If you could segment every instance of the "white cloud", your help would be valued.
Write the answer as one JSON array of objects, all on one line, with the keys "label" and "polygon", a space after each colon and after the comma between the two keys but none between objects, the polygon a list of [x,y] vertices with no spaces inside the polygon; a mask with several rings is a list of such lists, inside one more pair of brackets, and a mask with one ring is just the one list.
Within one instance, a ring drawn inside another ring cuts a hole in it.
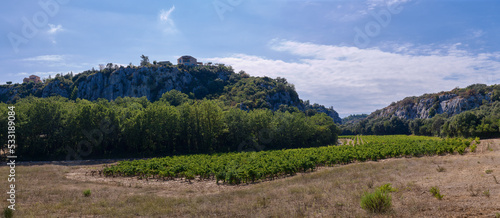
[{"label": "white cloud", "polygon": [[165,11],[166,10],[161,10],[160,15],[160,20],[165,21],[167,22],[171,20],[170,18],[170,14],[175,10],[175,6],[172,6],[169,10]]},{"label": "white cloud", "polygon": [[55,34],[64,30],[60,24],[59,25],[49,24],[48,25],[50,29],[48,31],[49,34]]},{"label": "white cloud", "polygon": [[36,61],[53,62],[57,62],[65,60],[63,55],[41,55],[43,56],[39,56],[28,58],[22,59],[25,61]]},{"label": "white cloud", "polygon": [[173,20],[171,17],[171,15],[175,9],[175,6],[173,6],[168,10],[161,10],[159,16],[161,30],[162,28],[164,32],[169,34],[178,32],[177,31],[177,29]]},{"label": "white cloud", "polygon": [[499,53],[492,53],[472,54],[460,48],[460,43],[448,46],[437,46],[439,50],[447,50],[439,52],[428,51],[424,54],[419,48],[415,48],[410,45],[394,46],[398,51],[385,51],[375,48],[368,49],[297,42],[293,41],[273,40],[269,46],[274,50],[287,53],[296,56],[298,61],[286,61],[242,54],[236,54],[229,57],[213,58],[206,60],[232,65],[236,71],[244,70],[254,76],[286,77],[290,83],[294,83],[297,90],[301,97],[328,106],[333,106],[343,116],[353,113],[368,113],[386,106],[394,101],[400,100],[405,97],[440,91],[450,90],[458,86],[463,87],[475,83],[481,83],[492,84],[499,81],[495,76],[500,68]]},{"label": "white cloud", "polygon": [[469,34],[469,38],[472,39],[480,38],[481,37],[485,35],[485,32],[482,30],[471,30]]},{"label": "white cloud", "polygon": [[49,29],[47,32],[48,38],[53,44],[57,44],[57,40],[55,38],[56,34],[65,30],[63,28],[59,23],[59,25],[49,24],[48,23]]}]

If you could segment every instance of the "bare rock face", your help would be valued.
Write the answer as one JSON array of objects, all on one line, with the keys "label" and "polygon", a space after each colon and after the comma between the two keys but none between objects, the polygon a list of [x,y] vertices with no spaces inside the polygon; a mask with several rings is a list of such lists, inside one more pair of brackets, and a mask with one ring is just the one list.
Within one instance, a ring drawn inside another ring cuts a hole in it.
[{"label": "bare rock face", "polygon": [[44,98],[52,96],[60,96],[68,98],[70,93],[68,93],[67,89],[68,89],[67,85],[66,85],[62,83],[58,80],[56,80],[52,82],[47,84],[43,89],[42,92],[42,97]]},{"label": "bare rock face", "polygon": [[[137,69],[131,68],[122,68],[113,72],[108,76],[103,73],[98,73],[88,76],[85,82],[81,82],[76,85],[78,89],[77,97],[82,99],[95,100],[102,98],[110,100],[114,100],[118,97],[140,97],[145,96],[152,101],[159,99],[163,93],[175,89],[183,91],[193,83],[193,76],[186,72],[181,72],[176,68],[158,67],[160,68],[141,68]],[[218,73],[224,75],[230,72],[220,72]]]},{"label": "bare rock face", "polygon": [[388,117],[395,116],[406,119],[414,119],[419,118],[423,119],[430,118],[438,114],[446,113],[451,116],[476,108],[484,104],[492,102],[492,92],[483,94],[479,93],[467,97],[463,97],[456,94],[448,93],[439,95],[434,97],[424,98],[418,98],[414,100],[406,99],[396,104],[393,104],[383,109],[376,111],[371,115],[375,117]]},{"label": "bare rock face", "polygon": [[283,104],[297,107],[300,110],[304,110],[304,105],[302,104],[296,99],[291,96],[290,92],[278,92],[271,95],[267,95],[266,98],[267,102],[271,105],[272,110],[278,110],[281,104],[282,106]]}]

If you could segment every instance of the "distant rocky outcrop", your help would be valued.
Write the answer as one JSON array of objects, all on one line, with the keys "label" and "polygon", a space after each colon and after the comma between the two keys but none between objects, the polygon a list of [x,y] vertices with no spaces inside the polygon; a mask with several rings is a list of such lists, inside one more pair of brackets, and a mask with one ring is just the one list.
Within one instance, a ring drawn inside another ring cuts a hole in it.
[{"label": "distant rocky outcrop", "polygon": [[[76,97],[91,100],[96,100],[102,98],[109,100],[113,100],[119,97],[139,97],[146,96],[148,100],[155,101],[164,93],[173,89],[176,89],[183,92],[195,92],[206,84],[193,85],[199,80],[186,71],[182,71],[177,68],[168,68],[164,67],[154,68],[143,68],[123,68],[116,70],[109,74],[101,73],[96,73],[88,76],[80,82],[76,82],[75,86],[78,91]],[[229,72],[220,71],[218,78],[225,78],[224,74],[229,74]]]},{"label": "distant rocky outcrop", "polygon": [[449,116],[457,115],[465,111],[480,107],[481,105],[490,103],[498,99],[496,91],[490,87],[480,84],[476,84],[463,89],[457,89],[447,92],[443,92],[435,94],[428,94],[418,97],[409,97],[382,109],[376,111],[371,114],[369,118],[391,117],[395,116],[400,118],[413,120],[417,118],[424,119],[431,118],[437,114],[442,114],[446,113]]}]

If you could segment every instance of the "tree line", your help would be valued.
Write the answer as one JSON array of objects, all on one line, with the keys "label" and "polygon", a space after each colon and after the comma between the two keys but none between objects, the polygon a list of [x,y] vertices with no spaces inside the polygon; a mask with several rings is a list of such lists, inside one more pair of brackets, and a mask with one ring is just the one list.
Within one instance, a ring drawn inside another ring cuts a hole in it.
[{"label": "tree line", "polygon": [[[53,160],[74,159],[148,157],[187,154],[208,154],[222,152],[252,151],[321,146],[335,144],[340,130],[329,116],[323,113],[319,113],[309,116],[299,110],[289,111],[272,111],[268,109],[241,110],[237,107],[231,107],[218,100],[190,100],[187,95],[175,90],[165,93],[157,102],[150,102],[144,97],[138,98],[120,97],[112,101],[101,99],[94,102],[81,99],[73,100],[58,96],[46,98],[29,97],[21,99],[14,104],[16,113],[16,137],[17,143],[16,154],[22,160]],[[0,129],[7,129],[7,104],[0,103]],[[0,137],[5,140],[7,131],[0,131]]]}]

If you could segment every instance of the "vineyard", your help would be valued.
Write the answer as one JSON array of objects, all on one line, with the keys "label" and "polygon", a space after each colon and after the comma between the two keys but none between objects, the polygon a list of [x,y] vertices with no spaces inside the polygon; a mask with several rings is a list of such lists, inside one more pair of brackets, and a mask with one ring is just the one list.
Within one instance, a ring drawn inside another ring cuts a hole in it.
[{"label": "vineyard", "polygon": [[448,153],[455,153],[463,154],[473,141],[476,145],[480,140],[457,138],[443,138],[419,136],[394,135],[388,136],[361,136],[339,136],[340,140],[349,139],[353,141],[345,145],[309,148],[237,153],[229,153],[209,155],[192,155],[155,158],[144,160],[122,161],[115,165],[105,167],[102,172],[106,176],[120,176],[169,180],[177,178],[183,178],[190,181],[196,178],[201,180],[214,179],[219,183],[234,184],[247,183],[293,175],[299,172],[313,171],[319,166],[331,166],[339,164],[346,164],[356,161],[376,160],[394,157],[408,157],[428,155],[442,155]]}]

